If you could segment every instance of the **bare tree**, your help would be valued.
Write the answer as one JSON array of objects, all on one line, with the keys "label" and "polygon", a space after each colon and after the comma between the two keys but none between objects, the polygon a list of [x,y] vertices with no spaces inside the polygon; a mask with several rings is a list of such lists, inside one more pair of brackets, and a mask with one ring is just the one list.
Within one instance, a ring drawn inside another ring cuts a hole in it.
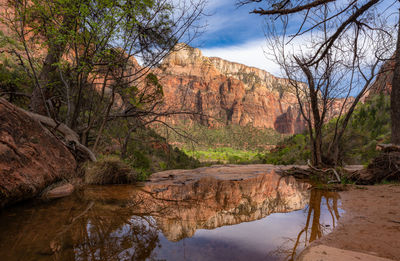
[{"label": "bare tree", "polygon": [[391,138],[393,144],[400,145],[400,11],[399,14],[399,18],[397,38],[397,43],[395,57],[395,64],[393,77],[392,81],[391,100],[391,121],[392,125]]},{"label": "bare tree", "polygon": [[[293,2],[289,1],[275,2],[266,9],[261,8],[253,10],[252,13],[271,16],[267,23],[266,35],[272,49],[272,53],[282,68],[296,94],[300,111],[308,126],[313,166],[335,166],[341,164],[340,155],[340,144],[352,114],[357,104],[368,90],[377,73],[377,69],[385,60],[389,59],[391,54],[394,50],[392,34],[393,28],[387,18],[379,15],[374,6],[377,1],[370,1],[363,3],[355,1],[347,3],[344,7],[334,1],[328,1]],[[333,136],[323,144],[323,126],[332,116],[336,116]],[[299,27],[292,29],[291,18],[302,20]],[[261,1],[243,1],[239,4],[248,4]]]}]

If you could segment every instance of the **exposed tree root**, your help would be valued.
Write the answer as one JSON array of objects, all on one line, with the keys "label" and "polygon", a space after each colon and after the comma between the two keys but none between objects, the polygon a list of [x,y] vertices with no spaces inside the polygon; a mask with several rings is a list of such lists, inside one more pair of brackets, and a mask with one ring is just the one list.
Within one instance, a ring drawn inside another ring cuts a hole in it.
[{"label": "exposed tree root", "polygon": [[82,154],[87,158],[93,162],[97,161],[97,160],[94,154],[90,149],[83,145],[79,141],[79,136],[71,129],[63,123],[58,123],[52,119],[48,117],[31,112],[21,109],[23,111],[29,116],[33,119],[46,126],[52,128],[52,130],[56,131],[62,134],[65,140],[65,144],[69,149],[76,150]]},{"label": "exposed tree root", "polygon": [[304,179],[317,181],[319,183],[326,184],[337,183],[341,183],[341,179],[337,169],[332,168],[324,169],[319,169],[315,167],[310,164],[308,164],[308,168],[304,168],[294,167],[290,169],[281,171],[281,175],[286,176],[292,176],[298,179]]}]

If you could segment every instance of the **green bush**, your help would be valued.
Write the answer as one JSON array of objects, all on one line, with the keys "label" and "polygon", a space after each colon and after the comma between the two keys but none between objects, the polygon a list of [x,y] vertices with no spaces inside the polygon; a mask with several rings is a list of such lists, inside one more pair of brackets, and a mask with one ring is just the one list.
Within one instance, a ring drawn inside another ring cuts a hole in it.
[{"label": "green bush", "polygon": [[[374,97],[370,97],[364,104],[359,104],[354,112],[345,132],[340,144],[340,159],[343,164],[368,164],[373,158],[377,156],[376,145],[379,143],[384,143],[390,141],[390,96],[379,95]],[[305,164],[311,156],[308,134],[306,133],[292,136],[279,143],[276,149],[272,150],[264,155],[263,162],[271,164],[281,165],[296,164]],[[328,151],[327,144],[333,137],[336,123],[336,119],[332,119],[323,127],[323,151]]]},{"label": "green bush", "polygon": [[155,130],[162,136],[167,137],[167,141],[187,150],[200,151],[204,151],[210,149],[226,148],[228,147],[235,150],[248,151],[265,151],[266,147],[273,145],[275,145],[285,137],[285,136],[272,129],[256,128],[250,125],[243,126],[235,125],[231,125],[215,128],[211,128],[198,124],[188,124],[184,122],[176,125],[176,128],[190,135],[196,142],[188,141],[188,139],[166,129],[162,126],[155,127]]},{"label": "green bush", "polygon": [[186,154],[191,156],[204,163],[211,163],[218,164],[222,163],[241,164],[262,163],[261,155],[259,152],[253,151],[237,150],[232,148],[226,147],[222,147],[220,148],[210,148],[206,150],[197,150],[195,151],[184,149],[183,150]]}]

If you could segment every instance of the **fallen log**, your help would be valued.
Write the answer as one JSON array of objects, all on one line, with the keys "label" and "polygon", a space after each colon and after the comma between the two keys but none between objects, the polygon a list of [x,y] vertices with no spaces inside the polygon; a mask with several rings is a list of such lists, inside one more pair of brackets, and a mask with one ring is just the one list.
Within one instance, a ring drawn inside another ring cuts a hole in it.
[{"label": "fallen log", "polygon": [[396,151],[400,152],[400,145],[390,144],[379,144],[377,145],[378,149],[382,150],[386,152]]}]

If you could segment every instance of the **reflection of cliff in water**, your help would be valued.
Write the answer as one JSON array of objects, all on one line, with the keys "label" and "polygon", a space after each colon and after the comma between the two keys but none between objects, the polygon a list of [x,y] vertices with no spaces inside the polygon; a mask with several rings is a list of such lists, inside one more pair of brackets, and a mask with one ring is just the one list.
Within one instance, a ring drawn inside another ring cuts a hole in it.
[{"label": "reflection of cliff in water", "polygon": [[[310,193],[308,184],[297,182],[293,177],[281,178],[273,173],[239,181],[205,178],[186,185],[147,185],[140,189],[130,186],[111,186],[87,188],[73,197],[34,206],[20,206],[7,210],[0,214],[0,255],[6,260],[152,260],[159,258],[161,250],[173,246],[179,251],[180,243],[172,243],[185,238],[192,237],[198,229],[209,229],[261,219],[269,214],[279,212],[288,212],[305,208],[308,202]],[[167,247],[161,248],[165,242],[164,235],[171,243]],[[231,253],[215,250],[228,258]],[[174,256],[169,256],[168,260],[179,260]],[[316,206],[312,215],[317,215]],[[321,234],[316,230],[316,238]],[[238,247],[231,245],[230,250]],[[243,255],[252,254],[243,251]]]},{"label": "reflection of cliff in water", "polygon": [[176,241],[193,235],[197,229],[212,229],[223,226],[258,220],[272,213],[287,212],[304,208],[308,202],[309,197],[308,184],[298,182],[292,177],[281,178],[278,174],[272,173],[241,181],[219,180],[211,178],[204,178],[193,183],[180,186],[160,187],[156,185],[145,187],[143,191],[149,192],[145,197],[147,201],[152,203],[138,206],[142,213],[157,213],[152,215],[156,219],[158,226],[169,240]]}]

